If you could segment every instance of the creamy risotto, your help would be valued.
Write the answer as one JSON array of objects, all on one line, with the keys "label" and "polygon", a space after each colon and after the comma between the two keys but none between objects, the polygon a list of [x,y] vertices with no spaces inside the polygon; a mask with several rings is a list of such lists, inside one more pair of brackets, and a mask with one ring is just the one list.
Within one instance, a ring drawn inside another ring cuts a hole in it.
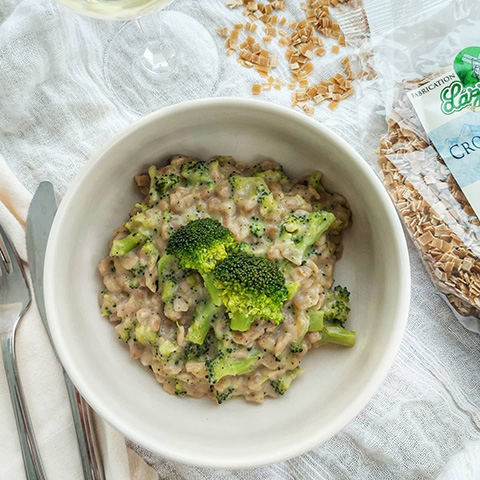
[{"label": "creamy risotto", "polygon": [[127,222],[115,230],[109,253],[98,265],[105,287],[100,296],[101,311],[115,326],[117,337],[128,345],[131,357],[151,369],[156,379],[169,394],[199,397],[207,395],[219,404],[229,398],[240,397],[255,402],[285,394],[295,377],[301,373],[301,358],[311,349],[329,343],[353,347],[356,333],[344,327],[350,309],[348,288],[334,285],[333,268],[342,253],[342,233],[350,224],[351,213],[346,198],[323,188],[321,171],[299,180],[289,178],[277,162],[269,161],[251,167],[224,155],[205,161],[177,154],[162,168],[150,167],[148,173],[136,175],[135,180],[145,199],[132,208]]}]

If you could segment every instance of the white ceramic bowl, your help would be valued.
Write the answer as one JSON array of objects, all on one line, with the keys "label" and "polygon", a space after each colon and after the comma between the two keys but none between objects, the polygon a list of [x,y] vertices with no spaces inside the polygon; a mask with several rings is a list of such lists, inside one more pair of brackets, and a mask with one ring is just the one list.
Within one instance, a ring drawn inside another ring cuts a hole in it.
[{"label": "white ceramic bowl", "polygon": [[[239,468],[256,466],[284,460],[308,451],[336,434],[364,408],[385,377],[398,350],[405,328],[409,304],[410,286],[408,255],[404,235],[397,215],[381,183],[365,162],[347,143],[312,119],[285,108],[257,101],[219,98],[195,101],[165,108],[135,122],[97,152],[75,179],[60,206],[50,236],[46,258],[45,289],[47,313],[54,342],[63,364],[79,391],[103,418],[127,437],[153,452],[180,462],[202,466]],[[98,261],[106,255],[113,229],[124,222],[132,205],[140,198],[132,178],[151,164],[162,164],[176,152],[207,159],[216,154],[233,155],[237,160],[252,163],[267,159],[278,160],[290,176],[299,177],[315,169],[323,170],[327,187],[346,196],[353,210],[353,226],[345,234],[344,255],[335,268],[335,281],[350,288],[352,310],[347,326],[357,332],[357,344],[353,349],[328,347],[310,351],[303,361],[304,374],[298,378],[284,397],[266,400],[263,405],[250,404],[239,398],[218,406],[208,399],[177,398],[164,392],[149,370],[129,358],[127,348],[117,339],[112,325],[100,313],[96,298],[103,285],[97,270]]]}]

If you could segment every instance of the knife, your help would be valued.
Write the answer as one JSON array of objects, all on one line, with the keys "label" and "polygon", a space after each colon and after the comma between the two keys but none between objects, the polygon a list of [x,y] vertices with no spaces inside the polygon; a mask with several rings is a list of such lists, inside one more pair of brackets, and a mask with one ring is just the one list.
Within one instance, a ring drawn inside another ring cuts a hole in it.
[{"label": "knife", "polygon": [[[37,306],[49,339],[58,361],[61,364],[52,341],[47,321],[44,299],[43,279],[45,255],[50,230],[56,213],[57,207],[53,185],[49,182],[41,182],[35,194],[28,212],[26,238],[27,252]],[[62,366],[63,373],[70,403],[84,476],[85,480],[105,480],[104,472],[94,428],[93,413],[90,407],[75,387]]]}]

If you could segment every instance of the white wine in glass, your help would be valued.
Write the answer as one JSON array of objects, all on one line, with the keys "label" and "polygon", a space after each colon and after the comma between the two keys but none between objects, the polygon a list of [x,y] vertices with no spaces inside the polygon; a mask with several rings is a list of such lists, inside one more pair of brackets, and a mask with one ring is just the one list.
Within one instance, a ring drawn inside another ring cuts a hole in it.
[{"label": "white wine in glass", "polygon": [[131,20],[122,24],[107,46],[104,61],[104,76],[109,89],[124,106],[141,115],[180,101],[211,96],[218,77],[218,54],[214,40],[205,27],[191,17],[179,12],[161,10],[171,4],[174,0],[55,0],[60,4],[66,6],[80,14],[104,20]]},{"label": "white wine in glass", "polygon": [[174,0],[57,0],[57,2],[70,8],[81,14],[97,18],[108,20],[131,20],[148,14],[165,7],[170,4]]}]

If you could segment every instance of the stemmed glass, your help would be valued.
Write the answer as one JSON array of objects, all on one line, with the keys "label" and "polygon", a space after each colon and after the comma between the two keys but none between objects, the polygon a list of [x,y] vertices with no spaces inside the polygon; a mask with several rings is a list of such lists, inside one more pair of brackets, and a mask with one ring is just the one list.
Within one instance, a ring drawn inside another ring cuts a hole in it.
[{"label": "stemmed glass", "polygon": [[200,23],[183,13],[171,11],[161,11],[174,0],[56,0],[57,2],[70,8],[83,15],[106,20],[129,20],[122,24],[105,50],[104,71],[105,80],[110,90],[124,106],[141,115],[148,113],[160,107],[181,101],[209,96],[213,92],[218,76],[218,53],[212,36]]}]

